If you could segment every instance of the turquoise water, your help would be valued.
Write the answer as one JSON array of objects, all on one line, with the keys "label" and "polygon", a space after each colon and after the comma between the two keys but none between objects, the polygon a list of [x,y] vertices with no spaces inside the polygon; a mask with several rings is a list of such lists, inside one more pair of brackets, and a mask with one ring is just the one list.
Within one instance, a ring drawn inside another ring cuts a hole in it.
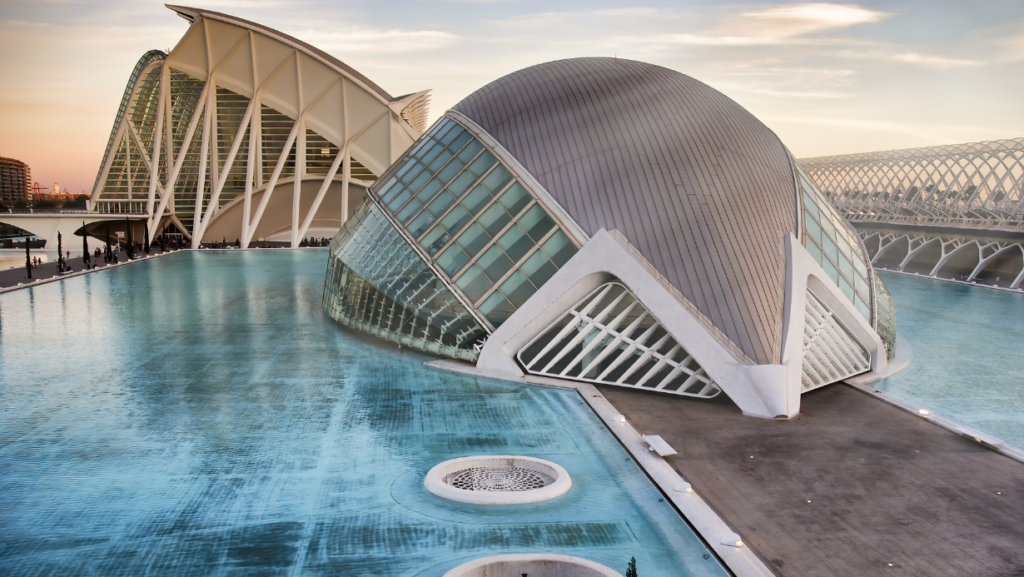
[{"label": "turquoise water", "polygon": [[[880,272],[892,295],[897,309],[897,330],[910,346],[913,358],[910,366],[899,374],[873,385],[878,389],[919,405],[956,422],[992,434],[1019,448],[1024,448],[1024,295],[885,272]],[[897,354],[902,357],[908,351],[897,349]]]},{"label": "turquoise water", "polygon": [[[634,555],[641,575],[726,575],[719,565],[575,392],[481,379],[423,367],[424,357],[380,348],[339,330],[320,313],[326,250],[183,253],[0,295],[0,575],[377,575],[438,576],[455,565],[480,556],[519,552],[555,552],[593,559],[623,572]],[[568,494],[543,504],[490,507],[448,503],[424,490],[421,477],[438,461],[479,453],[533,455],[564,465],[575,482]]]}]

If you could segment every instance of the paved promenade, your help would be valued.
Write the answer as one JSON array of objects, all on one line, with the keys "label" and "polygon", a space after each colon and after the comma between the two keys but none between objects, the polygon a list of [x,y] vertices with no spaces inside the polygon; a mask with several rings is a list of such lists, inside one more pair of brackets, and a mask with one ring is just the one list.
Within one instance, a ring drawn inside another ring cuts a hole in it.
[{"label": "paved promenade", "polygon": [[777,574],[783,576],[1024,576],[1024,465],[845,385],[834,385],[803,395],[801,416],[785,422],[746,417],[723,395],[712,401],[700,401],[610,387],[599,388],[642,434],[659,434],[680,453],[666,459]]},{"label": "paved promenade", "polygon": [[[43,264],[32,270],[32,279],[28,279],[24,265],[12,269],[0,270],[0,288],[16,287],[18,283],[28,284],[40,280],[46,280],[57,276],[57,261],[43,263]],[[68,264],[72,272],[79,272],[84,270],[83,259],[79,256],[68,259]],[[91,263],[97,270],[109,266],[103,260],[102,256],[98,257],[92,256]],[[153,246],[149,256],[154,256],[162,254],[158,246]],[[123,263],[127,260],[123,250],[118,262]],[[71,249],[71,253],[81,255],[81,249],[75,250]]]}]

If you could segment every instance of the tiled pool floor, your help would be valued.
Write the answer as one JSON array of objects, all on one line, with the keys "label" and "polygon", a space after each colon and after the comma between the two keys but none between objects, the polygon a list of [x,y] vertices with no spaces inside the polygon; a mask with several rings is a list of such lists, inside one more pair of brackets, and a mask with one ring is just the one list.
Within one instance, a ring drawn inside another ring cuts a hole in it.
[{"label": "tiled pool floor", "polygon": [[[320,307],[326,250],[183,253],[0,296],[0,575],[438,575],[457,564],[479,556],[519,552],[555,552],[589,558],[622,571],[634,555],[641,576],[727,574],[575,392],[489,380],[423,367],[423,357],[386,350],[355,338],[323,318]],[[438,461],[476,453],[533,455],[560,463],[575,483],[568,494],[543,504],[493,507],[448,503],[424,490],[421,476]]]}]

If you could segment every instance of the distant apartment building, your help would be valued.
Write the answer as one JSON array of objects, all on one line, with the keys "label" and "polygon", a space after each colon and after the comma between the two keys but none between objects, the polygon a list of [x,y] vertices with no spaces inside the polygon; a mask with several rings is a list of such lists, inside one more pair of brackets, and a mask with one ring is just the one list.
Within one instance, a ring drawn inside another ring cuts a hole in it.
[{"label": "distant apartment building", "polygon": [[18,201],[27,201],[31,190],[31,171],[29,166],[21,161],[10,158],[0,157],[0,201],[5,205],[11,205]]}]

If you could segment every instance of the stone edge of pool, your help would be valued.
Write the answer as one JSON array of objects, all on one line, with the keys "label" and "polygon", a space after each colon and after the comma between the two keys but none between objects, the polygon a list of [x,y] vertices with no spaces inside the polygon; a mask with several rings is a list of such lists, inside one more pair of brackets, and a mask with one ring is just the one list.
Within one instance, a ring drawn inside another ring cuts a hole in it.
[{"label": "stone edge of pool", "polygon": [[451,360],[441,359],[424,362],[425,366],[499,380],[576,390],[634,459],[702,538],[715,552],[730,571],[738,577],[769,577],[775,575],[752,550],[745,546],[736,547],[725,543],[726,539],[736,534],[696,492],[678,492],[673,489],[685,480],[665,460],[651,452],[641,434],[629,423],[622,419],[615,407],[592,385],[586,383],[566,381],[534,376],[511,380],[507,375],[498,375],[477,369],[471,365]]}]

